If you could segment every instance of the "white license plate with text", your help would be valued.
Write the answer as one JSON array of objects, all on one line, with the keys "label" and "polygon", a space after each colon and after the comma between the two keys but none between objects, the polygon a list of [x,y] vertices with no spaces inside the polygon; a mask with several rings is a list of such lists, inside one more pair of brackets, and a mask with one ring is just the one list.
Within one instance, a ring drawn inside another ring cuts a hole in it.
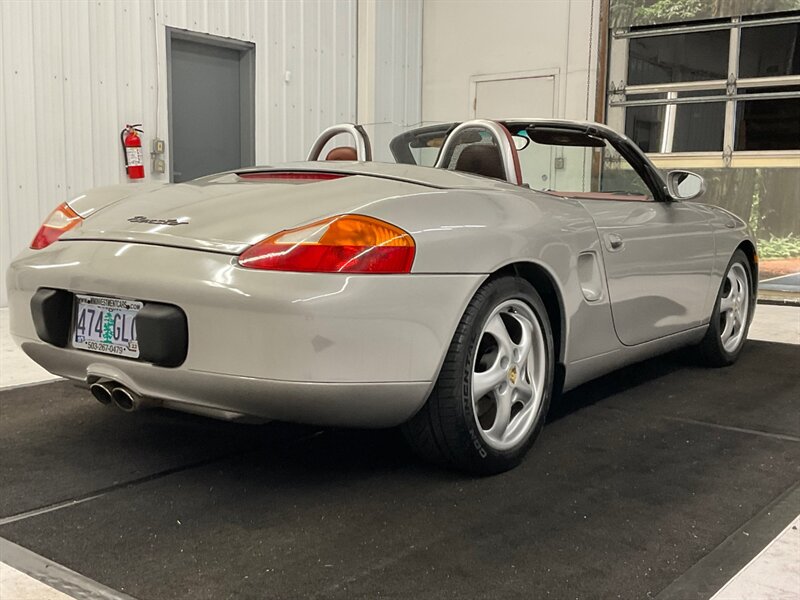
[{"label": "white license plate with text", "polygon": [[142,302],[112,298],[76,294],[77,311],[75,316],[72,345],[76,348],[131,358],[139,358],[139,349],[136,334],[136,316],[143,306]]}]

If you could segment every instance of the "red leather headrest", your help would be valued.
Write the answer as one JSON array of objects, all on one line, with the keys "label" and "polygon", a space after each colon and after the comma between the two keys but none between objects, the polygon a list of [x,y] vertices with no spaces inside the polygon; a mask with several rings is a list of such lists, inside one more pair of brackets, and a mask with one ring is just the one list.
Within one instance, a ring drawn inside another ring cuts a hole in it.
[{"label": "red leather headrest", "polygon": [[352,147],[338,147],[331,150],[326,156],[325,160],[330,161],[355,161],[358,159],[356,149]]}]

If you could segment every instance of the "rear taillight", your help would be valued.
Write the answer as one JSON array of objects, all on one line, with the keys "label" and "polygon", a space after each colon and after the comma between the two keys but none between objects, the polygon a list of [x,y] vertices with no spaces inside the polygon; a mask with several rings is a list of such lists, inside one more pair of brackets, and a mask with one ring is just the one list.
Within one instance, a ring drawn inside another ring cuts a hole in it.
[{"label": "rear taillight", "polygon": [[63,203],[56,208],[47,218],[41,226],[30,245],[30,249],[42,249],[48,246],[57,240],[61,235],[77,226],[82,222],[82,218],[65,203]]},{"label": "rear taillight", "polygon": [[267,270],[328,273],[409,273],[415,256],[415,242],[407,232],[381,220],[359,215],[341,215],[294,229],[282,231],[252,246],[239,257],[239,264],[247,268]]}]

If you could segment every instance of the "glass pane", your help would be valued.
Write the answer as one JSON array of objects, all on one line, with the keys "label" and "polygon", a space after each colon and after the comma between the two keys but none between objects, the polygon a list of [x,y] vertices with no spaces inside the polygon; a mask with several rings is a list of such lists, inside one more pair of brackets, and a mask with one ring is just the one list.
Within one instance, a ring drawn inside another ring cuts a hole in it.
[{"label": "glass pane", "polygon": [[725,102],[711,102],[710,103],[684,104],[676,105],[675,130],[673,136],[672,152],[683,152],[721,151],[723,147],[725,114]]},{"label": "glass pane", "polygon": [[774,26],[752,27],[746,27],[741,30],[739,78],[795,75],[800,74],[800,24],[783,24]]},{"label": "glass pane", "polygon": [[727,79],[728,65],[728,54],[730,34],[728,30],[680,34],[630,39],[627,84],[632,85]]},{"label": "glass pane", "polygon": [[668,23],[683,24],[694,21],[767,14],[775,16],[776,11],[792,11],[799,7],[798,0],[610,0],[610,21],[611,29],[627,28],[633,26],[659,25]]},{"label": "glass pane", "polygon": [[626,108],[625,134],[630,138],[645,152],[656,153],[661,151],[661,142],[663,129],[665,105],[657,106],[634,106]]},{"label": "glass pane", "polygon": [[[769,100],[771,99],[737,101],[736,114],[736,129],[735,150],[793,150],[800,149],[800,98],[790,98]],[[762,93],[799,90],[796,86],[780,88],[753,88],[739,91],[741,93]]]},{"label": "glass pane", "polygon": [[651,191],[629,162],[613,148],[608,145],[600,151],[602,155],[601,160],[595,162],[593,169],[593,182],[592,191],[596,193],[589,198],[615,200],[653,200]]},{"label": "glass pane", "polygon": [[[532,140],[525,148],[519,151],[519,158],[522,171],[523,181],[533,189],[581,198],[604,200],[630,200],[647,201],[652,200],[651,191],[629,163],[610,146],[606,144],[596,147],[538,143]],[[531,137],[531,132],[523,130],[516,134]]]},{"label": "glass pane", "polygon": [[431,167],[435,164],[439,151],[439,147],[425,147],[427,148],[413,149],[411,150],[417,165]]},{"label": "glass pane", "polygon": [[[666,152],[690,152],[721,151],[723,147],[725,115],[725,102],[706,102],[698,103],[669,105],[639,106],[631,106],[626,109],[625,133],[645,152],[651,153]],[[674,93],[670,94],[677,97],[720,96],[726,93],[721,89]],[[667,110],[674,111],[674,128],[671,146],[665,136],[665,127],[673,121]],[[641,97],[630,95],[631,100]],[[664,93],[660,98],[667,98]]]},{"label": "glass pane", "polygon": [[[384,126],[388,124],[377,123],[364,126],[373,144],[374,160],[385,160],[378,151],[383,149],[380,145],[390,132],[393,136],[387,141],[392,157],[397,163],[427,166],[433,166],[448,131],[453,127],[455,123],[442,123],[429,125],[421,127],[412,126],[403,131],[398,132],[396,124],[389,124],[389,130]],[[384,149],[382,155],[387,154]]]}]

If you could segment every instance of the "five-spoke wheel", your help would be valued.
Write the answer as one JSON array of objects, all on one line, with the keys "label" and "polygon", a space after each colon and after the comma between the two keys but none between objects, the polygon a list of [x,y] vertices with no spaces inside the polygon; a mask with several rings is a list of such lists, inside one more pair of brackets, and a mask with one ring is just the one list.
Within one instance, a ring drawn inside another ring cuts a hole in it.
[{"label": "five-spoke wheel", "polygon": [[[555,362],[554,340],[547,308],[535,288],[526,280],[511,275],[491,279],[482,286],[471,300],[457,327],[435,385],[427,401],[417,414],[403,426],[404,434],[414,450],[428,460],[480,474],[504,472],[519,463],[537,436],[544,422],[552,391]],[[752,266],[743,250],[736,250],[728,265],[718,293],[707,332],[699,347],[707,362],[716,366],[732,365],[744,345],[754,307]]]},{"label": "five-spoke wheel", "polygon": [[733,363],[744,345],[753,311],[753,277],[749,260],[742,250],[737,250],[731,258],[722,281],[706,335],[699,346],[706,363],[715,366],[725,366]]},{"label": "five-spoke wheel", "polygon": [[540,296],[530,283],[518,277],[506,276],[489,280],[473,297],[457,328],[434,388],[425,405],[402,429],[415,452],[429,460],[480,474],[499,473],[518,464],[540,431],[549,405],[555,361],[553,337],[547,310]]},{"label": "five-spoke wheel", "polygon": [[744,266],[739,263],[734,263],[730,268],[723,283],[723,290],[719,305],[720,328],[721,328],[720,338],[724,349],[729,352],[734,352],[743,341],[749,314],[750,294],[750,282]]},{"label": "five-spoke wheel", "polygon": [[482,437],[489,446],[498,450],[510,449],[529,433],[542,400],[546,373],[546,357],[544,335],[541,327],[530,306],[523,301],[514,299],[506,301],[493,310],[481,332],[473,364],[471,397],[474,414]]}]

